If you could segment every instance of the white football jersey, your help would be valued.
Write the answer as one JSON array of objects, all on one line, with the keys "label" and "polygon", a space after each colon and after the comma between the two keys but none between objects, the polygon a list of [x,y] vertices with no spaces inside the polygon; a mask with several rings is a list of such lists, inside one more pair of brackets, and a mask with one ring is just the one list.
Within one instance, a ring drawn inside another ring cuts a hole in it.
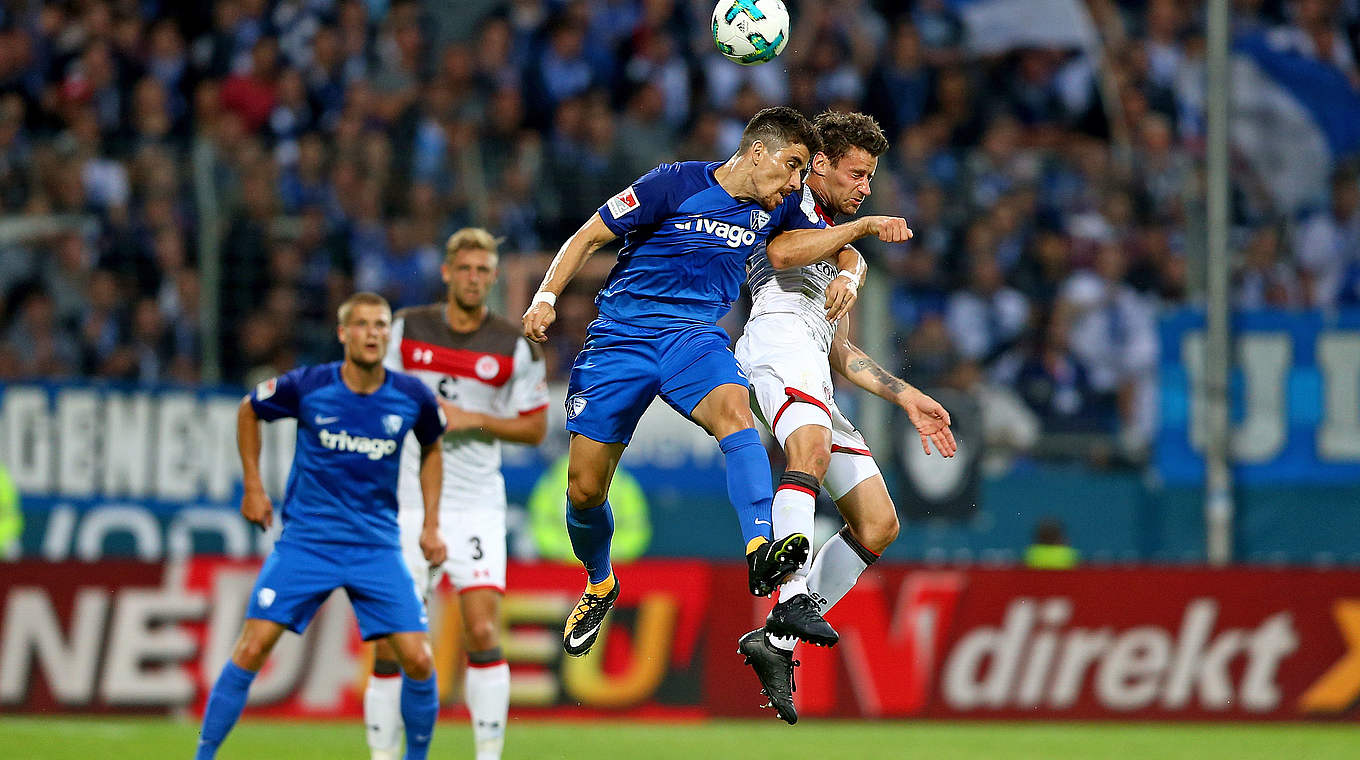
[{"label": "white football jersey", "polygon": [[[438,396],[470,411],[501,417],[530,414],[546,408],[549,400],[542,351],[522,337],[519,327],[491,313],[477,330],[469,333],[454,332],[447,322],[444,303],[399,310],[394,319],[386,367],[416,376]],[[446,433],[442,440],[443,483],[440,510],[505,504],[504,482],[501,472],[501,441],[479,432]],[[419,484],[420,446],[409,435],[403,450],[399,492],[401,509],[422,509]]]},{"label": "white football jersey", "polygon": [[[769,262],[765,244],[761,243],[753,249],[747,263],[748,284],[753,302],[748,322],[778,314],[793,315],[824,354],[828,352],[838,323],[826,320],[825,291],[840,270],[835,262],[824,260],[806,266],[781,270],[775,269]],[[812,191],[804,186],[800,209],[811,219],[822,219],[830,227],[833,223],[829,216],[820,208]]]}]

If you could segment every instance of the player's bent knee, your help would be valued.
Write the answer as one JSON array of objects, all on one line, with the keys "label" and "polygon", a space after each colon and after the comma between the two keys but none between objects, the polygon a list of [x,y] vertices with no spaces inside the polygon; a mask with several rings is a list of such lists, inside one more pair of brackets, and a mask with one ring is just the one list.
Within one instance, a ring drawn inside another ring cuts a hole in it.
[{"label": "player's bent knee", "polygon": [[603,481],[587,478],[581,478],[569,481],[567,492],[567,498],[572,508],[583,509],[598,507],[604,502],[607,495],[607,488]]},{"label": "player's bent knee", "polygon": [[253,635],[244,630],[234,649],[232,659],[238,666],[251,671],[258,671],[264,664],[268,656],[271,647],[259,637]]},{"label": "player's bent knee", "polygon": [[434,674],[434,663],[432,655],[428,647],[422,647],[413,652],[408,652],[403,659],[402,668],[406,675],[415,680],[426,680]]},{"label": "player's bent knee", "polygon": [[469,651],[476,651],[493,649],[498,646],[498,640],[499,626],[493,621],[486,621],[472,624],[467,627],[466,633],[468,640],[466,646]]},{"label": "player's bent knee", "polygon": [[868,521],[859,537],[866,548],[877,554],[881,554],[898,536],[900,532],[900,523],[895,512],[889,512],[880,516],[876,516]]}]

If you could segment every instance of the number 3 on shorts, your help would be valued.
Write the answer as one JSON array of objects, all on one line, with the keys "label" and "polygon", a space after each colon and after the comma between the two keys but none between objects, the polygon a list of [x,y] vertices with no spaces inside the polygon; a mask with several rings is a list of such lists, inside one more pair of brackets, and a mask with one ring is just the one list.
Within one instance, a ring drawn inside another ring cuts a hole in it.
[{"label": "number 3 on shorts", "polygon": [[473,546],[471,557],[472,560],[480,560],[485,556],[482,546],[480,537],[473,536],[469,539],[469,543]]}]

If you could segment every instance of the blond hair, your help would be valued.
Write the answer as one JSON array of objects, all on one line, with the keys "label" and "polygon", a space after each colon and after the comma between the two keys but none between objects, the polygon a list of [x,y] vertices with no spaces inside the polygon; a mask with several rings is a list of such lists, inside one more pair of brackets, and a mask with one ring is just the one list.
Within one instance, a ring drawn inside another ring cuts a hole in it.
[{"label": "blond hair", "polygon": [[355,306],[362,305],[373,305],[380,306],[391,313],[390,305],[384,297],[376,293],[370,292],[357,292],[345,300],[338,308],[337,312],[338,322],[342,326],[347,324]]},{"label": "blond hair", "polygon": [[465,227],[452,234],[446,243],[445,250],[445,263],[449,262],[458,251],[471,249],[484,250],[498,257],[498,245],[504,240],[495,238],[490,232],[483,228],[477,227]]}]

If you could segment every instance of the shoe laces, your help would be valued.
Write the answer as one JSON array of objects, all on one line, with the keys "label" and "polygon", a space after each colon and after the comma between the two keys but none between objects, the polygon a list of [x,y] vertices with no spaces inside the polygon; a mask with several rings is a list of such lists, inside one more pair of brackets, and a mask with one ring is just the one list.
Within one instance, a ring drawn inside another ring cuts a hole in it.
[{"label": "shoe laces", "polygon": [[575,609],[572,616],[572,621],[573,625],[579,624],[584,619],[593,613],[596,609],[605,605],[607,595],[598,595],[587,592],[582,597]]}]

